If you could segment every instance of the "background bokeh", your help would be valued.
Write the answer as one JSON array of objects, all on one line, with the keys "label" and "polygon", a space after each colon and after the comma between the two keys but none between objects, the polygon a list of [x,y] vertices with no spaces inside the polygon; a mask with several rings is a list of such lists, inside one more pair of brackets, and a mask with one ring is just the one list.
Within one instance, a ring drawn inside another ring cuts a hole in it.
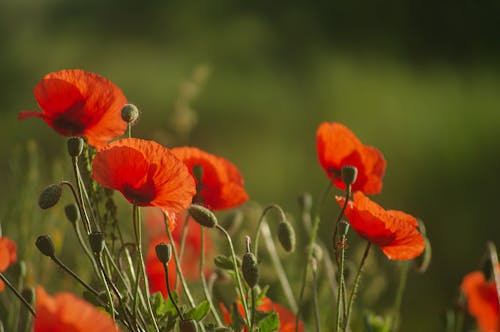
[{"label": "background bokeh", "polygon": [[[67,68],[80,68],[101,74],[121,87],[128,99],[140,107],[143,116],[134,130],[134,135],[172,145],[173,114],[185,98],[196,111],[197,122],[191,136],[173,143],[194,145],[232,160],[243,173],[250,197],[263,204],[274,202],[281,204],[293,214],[298,212],[296,196],[306,190],[318,195],[324,187],[326,179],[317,162],[315,147],[315,130],[322,121],[336,121],[348,125],[364,143],[375,146],[383,152],[388,162],[383,193],[373,198],[385,207],[403,210],[425,220],[433,248],[433,263],[425,275],[411,274],[403,306],[402,331],[442,331],[444,311],[454,305],[458,287],[464,274],[479,267],[487,239],[500,246],[500,224],[495,208],[499,199],[500,173],[500,41],[500,1],[432,1],[428,0],[320,2],[291,1],[283,2],[191,1],[31,0],[2,0],[0,4],[0,134],[0,180],[6,184],[0,193],[3,230],[16,227],[18,220],[6,218],[14,189],[10,186],[13,168],[24,166],[11,162],[15,151],[23,151],[29,139],[36,141],[42,156],[40,175],[44,186],[55,180],[49,160],[63,156],[65,141],[39,120],[16,121],[19,110],[37,109],[32,90],[40,78],[49,72]],[[321,232],[327,240],[332,228],[327,217],[321,224]],[[369,308],[382,314],[389,300],[380,300]],[[390,280],[387,296],[393,296],[397,281]],[[192,99],[189,87],[200,90]]]}]

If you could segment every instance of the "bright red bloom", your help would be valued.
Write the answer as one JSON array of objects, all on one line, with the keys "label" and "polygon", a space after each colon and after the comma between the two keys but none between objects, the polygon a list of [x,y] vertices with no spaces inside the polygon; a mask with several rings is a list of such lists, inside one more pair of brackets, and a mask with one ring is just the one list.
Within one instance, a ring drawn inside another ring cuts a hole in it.
[{"label": "bright red bloom", "polygon": [[[475,317],[481,330],[485,332],[500,332],[499,304],[499,300],[494,281],[488,282],[485,278],[484,274],[480,271],[476,271],[466,275],[463,280],[461,286],[462,291],[466,295],[469,313],[474,317]],[[497,266],[500,273],[500,265]]]},{"label": "bright red bloom", "polygon": [[[162,214],[151,212],[146,217],[146,222],[150,243],[146,258],[146,272],[148,277],[150,290],[153,293],[160,291],[166,299],[167,293],[163,264],[156,258],[155,246],[161,242],[170,243],[166,234]],[[201,250],[201,226],[190,218],[184,248],[184,252],[180,262],[184,277],[188,280],[199,280],[199,265]],[[179,215],[176,217],[177,223],[172,232],[172,234],[178,253],[182,236],[182,232],[185,220],[185,215]],[[213,245],[208,233],[205,231],[205,263],[211,262],[213,254]],[[173,257],[168,265],[170,285],[173,286],[176,278],[177,271]]]},{"label": "bright red bloom", "polygon": [[[258,305],[257,310],[266,313],[273,311],[278,314],[279,319],[280,323],[279,327],[278,332],[294,332],[296,326],[295,322],[297,317],[291,312],[280,304],[272,302],[269,298],[265,297],[262,301],[260,305]],[[226,324],[231,324],[231,316],[229,312],[225,306],[221,302],[220,307],[224,317]],[[245,316],[244,309],[241,303],[238,303],[238,309],[243,318]],[[298,331],[301,332],[305,331],[304,326],[302,321],[299,321]],[[245,327],[245,332],[248,330]]]},{"label": "bright red bloom", "polygon": [[96,308],[89,303],[67,292],[60,293],[54,297],[49,296],[42,287],[38,287],[36,291],[36,317],[34,321],[34,332],[85,332],[89,331],[98,332],[105,332],[120,331],[108,314],[103,311]]},{"label": "bright red bloom", "polygon": [[[0,237],[0,273],[5,271],[11,265],[17,261],[17,256],[16,245],[13,241],[6,237]],[[5,285],[1,279],[0,282],[0,291],[4,290]]]},{"label": "bright red bloom", "polygon": [[[353,201],[349,201],[345,210],[345,215],[349,221],[351,227],[362,237],[370,241],[381,248],[384,253],[389,259],[396,260],[407,260],[412,259],[420,255],[423,251],[425,247],[424,239],[418,230],[418,221],[412,216],[403,212],[394,210],[385,210],[379,205],[372,201],[361,192],[356,192],[353,197]],[[336,199],[340,206],[344,206],[345,198],[337,196]]]},{"label": "bright red bloom", "polygon": [[121,119],[121,109],[127,101],[121,90],[110,81],[96,74],[77,69],[75,70],[63,70],[47,74],[37,85],[34,89],[34,94],[38,104],[43,112],[33,111],[22,111],[17,118],[21,120],[30,117],[38,117],[42,119],[57,132],[65,136],[83,136],[87,138],[88,144],[97,147],[101,147],[114,138],[123,135],[127,124]]},{"label": "bright red bloom", "polygon": [[243,179],[237,168],[227,160],[208,153],[193,147],[180,147],[171,149],[177,157],[185,163],[192,174],[194,166],[201,166],[202,172],[201,185],[199,182],[197,187],[201,188],[201,194],[199,194],[202,201],[197,203],[201,204],[213,210],[221,210],[237,206],[247,201],[248,197],[243,185]]},{"label": "bright red bloom", "polygon": [[128,138],[113,142],[97,152],[92,164],[93,173],[92,177],[98,182],[105,187],[118,190],[132,203],[136,202],[138,206],[157,206],[170,216],[186,208],[191,204],[192,198],[195,193],[195,183],[186,166],[179,160],[166,148],[155,142],[132,138]]},{"label": "bright red bloom", "polygon": [[382,189],[382,179],[385,172],[386,162],[382,154],[374,147],[363,145],[359,139],[344,125],[337,123],[329,123],[325,122],[320,125],[317,131],[317,151],[320,164],[336,187],[344,190],[345,186],[341,177],[341,168],[348,165],[357,167],[358,173],[357,178],[352,187],[353,192],[359,190],[367,194],[378,194]]}]

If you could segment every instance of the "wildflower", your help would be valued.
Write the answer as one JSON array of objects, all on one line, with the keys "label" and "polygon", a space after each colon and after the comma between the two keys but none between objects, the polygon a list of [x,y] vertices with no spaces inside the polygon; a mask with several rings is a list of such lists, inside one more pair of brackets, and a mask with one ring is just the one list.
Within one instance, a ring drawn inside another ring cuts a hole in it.
[{"label": "wildflower", "polygon": [[[146,273],[148,277],[150,289],[152,293],[160,291],[166,299],[168,296],[165,281],[165,276],[162,263],[157,258],[155,249],[156,245],[162,242],[167,243],[171,243],[165,234],[165,230],[161,214],[151,210],[146,216],[146,225],[149,237],[149,245],[145,263],[146,267]],[[202,226],[190,219],[184,247],[184,252],[181,258],[181,266],[184,277],[188,280],[199,280],[199,265],[201,249],[201,237],[200,230]],[[180,214],[175,218],[178,222],[172,232],[172,237],[175,243],[177,251],[179,251],[185,219],[184,215]],[[213,245],[210,238],[205,231],[205,262],[211,262],[210,258],[213,254]],[[173,257],[168,264],[170,284],[173,287],[177,271]]]},{"label": "wildflower", "polygon": [[[16,243],[6,237],[0,237],[0,273],[5,271],[11,265],[17,261]],[[5,288],[5,285],[1,279],[0,281],[0,292]]]},{"label": "wildflower", "polygon": [[[294,314],[280,304],[272,302],[272,300],[266,297],[267,298],[262,299],[261,303],[257,306],[257,310],[264,313],[268,313],[274,311],[278,316],[280,321],[279,326],[278,332],[294,332],[296,326],[295,324],[296,318]],[[227,324],[231,324],[231,316],[229,312],[226,307],[222,304],[220,304],[221,311]],[[243,307],[240,302],[238,305],[238,309],[243,318],[245,315]],[[304,326],[302,321],[299,321],[298,331],[301,332],[305,331]],[[245,327],[245,332],[247,331]]]},{"label": "wildflower", "polygon": [[[412,259],[418,256],[423,252],[425,245],[423,237],[418,230],[418,221],[412,216],[403,212],[394,210],[385,210],[379,205],[372,201],[361,192],[356,192],[353,197],[353,201],[349,201],[346,207],[345,214],[350,223],[351,227],[362,237],[370,241],[381,248],[383,252],[389,259],[396,260],[407,260]],[[336,199],[340,206],[344,206],[345,198],[336,196]]]},{"label": "wildflower", "polygon": [[359,139],[344,125],[337,123],[329,123],[325,122],[320,125],[317,131],[317,151],[320,164],[336,187],[343,190],[346,188],[341,176],[341,169],[345,166],[354,166],[357,170],[357,176],[356,180],[352,185],[352,191],[360,190],[367,194],[376,194],[380,192],[382,188],[382,180],[385,171],[386,163],[382,154],[374,147],[363,145]]},{"label": "wildflower", "polygon": [[[476,318],[478,324],[481,330],[485,332],[496,332],[500,331],[499,304],[499,300],[494,281],[486,281],[484,274],[480,271],[476,271],[466,275],[463,280],[461,286],[461,291],[465,294],[467,301],[469,313]],[[500,270],[500,264],[496,267]]]},{"label": "wildflower", "polygon": [[33,111],[21,111],[18,117],[19,121],[31,117],[39,117],[57,132],[65,136],[82,136],[86,137],[88,144],[97,148],[101,147],[114,138],[123,135],[126,129],[126,124],[121,118],[121,108],[127,102],[121,90],[110,81],[96,74],[77,69],[73,70],[63,70],[47,74],[34,88],[34,94],[38,104],[43,112]]},{"label": "wildflower", "polygon": [[195,184],[193,179],[184,164],[180,161],[166,148],[155,142],[132,138],[114,141],[97,152],[92,164],[93,173],[92,177],[104,187],[119,190],[129,202],[135,203],[139,206],[158,206],[166,213],[171,215],[184,209],[189,206],[195,193]]},{"label": "wildflower", "polygon": [[[248,200],[248,196],[243,185],[243,179],[237,168],[227,160],[208,153],[193,147],[180,147],[171,149],[177,157],[185,163],[191,173],[196,166],[202,167],[201,183],[196,183],[201,190],[198,194],[201,201],[194,203],[199,203],[213,210],[221,210],[231,208],[240,205]],[[199,182],[200,178],[195,180]]]},{"label": "wildflower", "polygon": [[69,331],[76,332],[84,332],[88,331],[99,332],[103,332],[120,331],[108,314],[103,311],[96,308],[89,303],[77,297],[70,293],[65,292],[57,294],[55,297],[51,297],[42,287],[38,287],[36,291],[36,317],[34,323],[34,332],[65,332]]}]

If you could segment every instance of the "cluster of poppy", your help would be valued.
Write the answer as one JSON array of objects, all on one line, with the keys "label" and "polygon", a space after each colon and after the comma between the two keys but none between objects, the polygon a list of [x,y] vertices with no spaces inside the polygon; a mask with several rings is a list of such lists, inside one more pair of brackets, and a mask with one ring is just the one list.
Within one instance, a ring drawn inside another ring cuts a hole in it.
[{"label": "cluster of poppy", "polygon": [[[350,188],[355,191],[352,201],[349,201],[344,212],[352,228],[363,238],[380,247],[385,255],[390,259],[397,260],[408,260],[419,256],[425,248],[425,240],[418,230],[418,221],[413,217],[403,212],[394,210],[386,210],[371,200],[363,194],[378,194],[382,189],[382,179],[385,172],[386,162],[382,154],[374,147],[363,145],[359,139],[345,126],[337,123],[322,123],[317,131],[317,151],[320,164],[336,187],[345,190],[346,186],[341,177],[341,171],[344,166],[355,166],[358,173],[355,181]],[[345,197],[335,197],[340,206],[344,205]]]},{"label": "cluster of poppy", "polygon": [[[88,144],[97,148],[97,153],[92,162],[92,178],[104,187],[120,191],[128,201],[139,206],[160,208],[168,217],[169,227],[174,230],[174,240],[180,240],[180,227],[176,227],[175,222],[195,198],[197,203],[214,210],[222,210],[237,206],[247,201],[248,196],[243,186],[243,178],[235,166],[226,160],[193,147],[183,147],[168,149],[155,142],[133,138],[122,139],[109,143],[112,140],[124,134],[127,124],[121,117],[120,111],[127,102],[120,89],[108,80],[98,75],[80,70],[62,70],[45,76],[34,89],[35,98],[42,111],[22,111],[19,115],[19,120],[31,117],[39,117],[57,132],[65,136],[80,136],[85,138]],[[35,324],[35,331],[54,331],[56,325],[67,331],[71,325],[72,330],[79,331],[95,313],[90,305],[65,292],[51,299],[40,287],[37,291],[37,320]],[[169,241],[164,237],[165,229],[158,235],[157,229],[158,220],[162,220],[161,216],[155,215],[149,224],[157,224],[150,229],[150,249],[147,256],[147,270],[151,285],[151,291],[160,291],[166,296],[165,281],[162,268],[159,278],[159,262],[151,253],[155,243]],[[192,223],[187,234],[186,251],[191,251],[189,265],[182,265],[186,275],[191,277],[195,276],[196,256],[199,260],[200,238],[199,224]],[[114,326],[110,320],[102,319],[102,329],[96,324],[97,331]],[[201,176],[196,177],[193,170],[201,166]],[[95,315],[93,322],[101,322],[101,315]],[[65,303],[73,303],[70,309],[66,309]],[[177,272],[171,263],[173,276]],[[212,246],[207,238],[207,249]]]}]

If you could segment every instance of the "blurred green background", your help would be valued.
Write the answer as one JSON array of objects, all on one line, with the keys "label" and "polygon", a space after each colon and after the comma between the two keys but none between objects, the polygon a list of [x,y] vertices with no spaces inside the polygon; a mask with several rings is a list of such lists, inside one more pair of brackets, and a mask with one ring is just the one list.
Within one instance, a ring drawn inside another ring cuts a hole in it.
[{"label": "blurred green background", "polygon": [[[433,248],[433,263],[425,275],[411,274],[403,306],[402,331],[442,331],[444,311],[454,305],[458,287],[464,274],[479,267],[487,239],[500,244],[500,224],[494,208],[499,201],[500,171],[500,19],[500,1],[433,1],[427,0],[330,2],[281,1],[273,2],[204,1],[2,0],[0,4],[0,105],[1,109],[0,172],[3,183],[11,181],[13,151],[31,140],[37,141],[46,164],[54,157],[61,157],[66,143],[40,120],[16,121],[18,111],[36,109],[32,89],[46,73],[68,68],[80,68],[101,74],[121,87],[128,99],[142,109],[142,119],[134,129],[134,136],[157,140],[165,144],[191,144],[227,158],[237,165],[243,174],[250,197],[263,204],[276,202],[297,215],[296,196],[305,190],[317,195],[324,187],[326,179],[318,164],[315,149],[315,130],[322,121],[336,121],[348,125],[364,143],[375,146],[383,152],[388,163],[383,192],[373,199],[385,207],[403,210],[425,220]],[[190,138],[171,143],[172,119],[187,85],[201,69],[209,73],[192,105],[199,119]],[[12,188],[6,186],[1,195],[2,218],[6,216]],[[371,305],[371,310],[382,314],[392,299],[387,300]],[[320,224],[326,240],[332,228],[327,219]],[[41,169],[46,185],[56,180],[52,173]],[[3,228],[15,227],[17,220],[2,220]],[[391,280],[386,295],[392,297],[397,283]]]}]

